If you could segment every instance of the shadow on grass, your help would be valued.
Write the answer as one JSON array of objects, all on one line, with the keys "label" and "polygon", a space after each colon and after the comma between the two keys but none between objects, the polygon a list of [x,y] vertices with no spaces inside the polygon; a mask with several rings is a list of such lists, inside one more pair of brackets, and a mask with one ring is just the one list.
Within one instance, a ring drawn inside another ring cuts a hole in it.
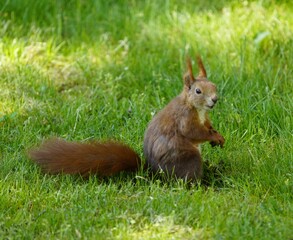
[{"label": "shadow on grass", "polygon": [[218,187],[220,188],[224,186],[223,175],[224,175],[226,171],[226,167],[224,161],[222,160],[217,164],[212,163],[207,160],[203,162],[203,177],[201,181],[202,185],[207,186],[211,186]]},{"label": "shadow on grass", "polygon": [[[197,181],[188,181],[183,179],[179,179],[172,175],[169,175],[163,172],[153,173],[149,168],[143,167],[136,172],[121,172],[116,175],[105,177],[101,177],[95,174],[90,175],[85,177],[77,174],[73,175],[63,174],[52,174],[54,175],[43,173],[39,168],[38,174],[57,180],[57,182],[62,181],[71,182],[75,185],[82,185],[90,183],[97,185],[114,185],[118,189],[125,188],[125,186],[138,187],[146,187],[156,185],[157,187],[168,188],[177,187],[179,186],[185,189],[192,189],[200,187],[204,189],[210,187],[217,189],[225,187],[224,177],[227,176],[229,167],[222,159],[218,164],[205,160],[203,163],[203,176],[201,180]],[[35,169],[39,167],[29,160],[29,165],[33,165]]]},{"label": "shadow on grass", "polygon": [[200,186],[204,188],[206,187],[223,188],[224,186],[224,181],[223,179],[227,171],[227,167],[224,162],[225,161],[221,161],[217,164],[207,161],[203,161],[203,178],[199,181],[189,181],[182,179],[178,179],[172,175],[168,175],[164,172],[160,172],[154,173],[147,169],[142,170],[136,173],[129,173],[123,172],[117,175],[109,177],[100,178],[101,184],[114,184],[123,187],[127,181],[129,183],[131,182],[133,186],[152,185],[154,184],[162,187],[166,187],[171,188],[179,185],[183,187],[188,189]]}]

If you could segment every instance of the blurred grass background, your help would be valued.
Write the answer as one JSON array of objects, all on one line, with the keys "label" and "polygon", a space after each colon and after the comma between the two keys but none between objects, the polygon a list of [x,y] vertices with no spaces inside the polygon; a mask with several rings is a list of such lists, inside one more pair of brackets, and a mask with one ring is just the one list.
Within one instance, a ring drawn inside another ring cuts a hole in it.
[{"label": "blurred grass background", "polygon": [[[87,1],[81,0],[59,1],[2,0],[0,4],[0,186],[1,195],[0,235],[6,238],[57,238],[146,239],[223,239],[289,239],[292,235],[292,130],[293,122],[292,118],[293,8],[291,1]],[[214,125],[226,138],[225,149],[212,149],[208,146],[203,146],[203,157],[207,162],[206,167],[208,186],[194,186],[190,188],[180,181],[162,182],[156,179],[150,179],[145,172],[103,180],[94,177],[87,181],[66,176],[45,176],[27,159],[26,150],[52,136],[81,141],[112,138],[124,141],[142,154],[142,140],[145,129],[152,116],[181,91],[186,55],[194,56],[201,53],[210,80],[218,86],[220,100],[211,115]],[[208,175],[209,169],[218,169],[217,174]]]}]

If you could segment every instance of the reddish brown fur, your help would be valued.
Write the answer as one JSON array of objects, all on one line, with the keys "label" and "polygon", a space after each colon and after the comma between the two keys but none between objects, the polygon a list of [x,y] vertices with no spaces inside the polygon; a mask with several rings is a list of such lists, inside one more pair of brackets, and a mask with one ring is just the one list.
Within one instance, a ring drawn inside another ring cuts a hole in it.
[{"label": "reddish brown fur", "polygon": [[200,56],[197,56],[197,61],[199,69],[199,73],[198,77],[201,78],[201,77],[206,78],[207,78],[207,74],[201,58]]},{"label": "reddish brown fur", "polygon": [[195,79],[193,75],[192,65],[191,60],[190,58],[187,58],[187,74],[186,72],[185,77],[190,77],[191,82],[195,81]]},{"label": "reddish brown fur", "polygon": [[121,171],[135,171],[139,168],[141,161],[138,155],[130,148],[122,144],[115,142],[110,142],[102,143],[96,142],[87,144],[83,143],[68,142],[58,139],[53,139],[44,143],[40,148],[30,151],[30,156],[35,162],[39,164],[44,172],[54,174],[62,173],[71,174],[79,174],[83,176],[87,176],[92,173],[101,176],[109,176],[117,173]]}]

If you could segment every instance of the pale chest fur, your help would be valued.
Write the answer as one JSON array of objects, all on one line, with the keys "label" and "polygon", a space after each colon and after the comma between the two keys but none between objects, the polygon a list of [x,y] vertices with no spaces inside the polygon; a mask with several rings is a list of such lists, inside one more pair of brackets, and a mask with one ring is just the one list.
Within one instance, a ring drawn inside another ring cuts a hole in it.
[{"label": "pale chest fur", "polygon": [[198,116],[199,122],[202,126],[206,120],[206,111],[204,110],[198,110],[197,113],[198,111]]},{"label": "pale chest fur", "polygon": [[[203,125],[205,123],[206,119],[206,111],[204,110],[199,110],[197,111],[198,115],[198,119],[200,124]],[[201,144],[194,144],[194,146],[197,150],[198,148],[199,153],[201,153]]]},{"label": "pale chest fur", "polygon": [[193,147],[197,149],[201,155],[201,144],[193,144]]}]

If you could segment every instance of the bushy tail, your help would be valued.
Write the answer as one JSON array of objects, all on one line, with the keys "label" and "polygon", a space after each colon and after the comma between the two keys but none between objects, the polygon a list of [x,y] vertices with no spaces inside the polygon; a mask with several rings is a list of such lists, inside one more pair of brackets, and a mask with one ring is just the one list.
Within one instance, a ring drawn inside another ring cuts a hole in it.
[{"label": "bushy tail", "polygon": [[138,155],[132,149],[125,145],[120,143],[114,142],[98,143],[100,142],[86,143],[67,142],[60,139],[53,139],[46,142],[38,148],[34,149],[29,152],[31,159],[39,165],[44,172],[54,174],[62,173],[69,174],[79,174],[83,176],[87,176],[90,174],[97,174],[100,176],[109,176],[122,171],[134,171],[138,170],[141,164],[141,160]]}]

